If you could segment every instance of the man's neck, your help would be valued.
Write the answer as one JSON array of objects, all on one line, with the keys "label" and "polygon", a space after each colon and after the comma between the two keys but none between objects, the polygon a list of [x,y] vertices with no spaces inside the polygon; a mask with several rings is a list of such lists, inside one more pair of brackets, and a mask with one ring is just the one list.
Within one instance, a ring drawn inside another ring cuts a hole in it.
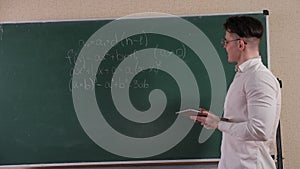
[{"label": "man's neck", "polygon": [[237,65],[240,65],[248,60],[259,56],[259,51],[254,51],[252,52],[248,52],[242,53],[242,54],[239,61],[238,61]]}]

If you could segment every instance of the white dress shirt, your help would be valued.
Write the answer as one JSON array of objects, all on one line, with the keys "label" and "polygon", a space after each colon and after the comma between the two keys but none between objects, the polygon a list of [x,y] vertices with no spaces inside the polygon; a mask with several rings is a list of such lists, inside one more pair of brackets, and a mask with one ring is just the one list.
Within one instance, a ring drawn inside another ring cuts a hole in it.
[{"label": "white dress shirt", "polygon": [[232,122],[219,121],[218,128],[222,133],[221,158],[219,164],[219,169],[274,169],[276,168],[274,160],[271,157],[275,148],[276,132],[280,115],[281,103],[281,93],[279,84],[277,80],[269,70],[263,65],[260,57],[256,57],[245,62],[238,66],[238,70],[229,89],[225,100],[224,109],[224,117],[230,119]]}]

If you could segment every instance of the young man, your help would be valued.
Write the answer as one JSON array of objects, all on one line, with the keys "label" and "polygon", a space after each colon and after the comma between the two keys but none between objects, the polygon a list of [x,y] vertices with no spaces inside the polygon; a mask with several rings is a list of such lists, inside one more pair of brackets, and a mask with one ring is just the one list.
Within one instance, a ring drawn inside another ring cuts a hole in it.
[{"label": "young man", "polygon": [[279,84],[277,80],[269,70],[263,64],[259,52],[259,46],[263,32],[263,26],[257,19],[246,16],[234,16],[227,19],[224,25],[226,32],[225,38],[222,43],[228,54],[228,62],[236,62],[236,73],[228,91],[225,101],[224,108],[224,115],[222,115],[230,121],[223,121],[212,113],[201,108],[202,113],[207,115],[207,117],[193,117],[208,129],[219,129],[222,133],[221,158],[218,167],[220,169],[276,169],[275,163],[271,156],[274,150],[277,125],[279,120],[281,104],[281,93]]}]

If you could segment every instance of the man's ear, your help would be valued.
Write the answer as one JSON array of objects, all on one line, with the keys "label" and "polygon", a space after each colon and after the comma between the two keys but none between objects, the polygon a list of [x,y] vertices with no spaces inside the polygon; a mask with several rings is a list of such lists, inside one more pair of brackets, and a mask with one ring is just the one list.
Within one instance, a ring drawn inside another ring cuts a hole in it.
[{"label": "man's ear", "polygon": [[242,42],[240,41],[238,41],[238,47],[240,50],[243,46],[242,47]]},{"label": "man's ear", "polygon": [[246,45],[243,40],[239,40],[238,43],[239,43],[239,47],[240,49],[244,49],[245,45]]}]

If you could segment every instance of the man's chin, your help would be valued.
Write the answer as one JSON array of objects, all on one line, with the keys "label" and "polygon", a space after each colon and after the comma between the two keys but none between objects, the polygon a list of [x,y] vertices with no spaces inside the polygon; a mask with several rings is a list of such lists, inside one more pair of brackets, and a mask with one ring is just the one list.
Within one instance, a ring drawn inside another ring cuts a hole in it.
[{"label": "man's chin", "polygon": [[232,63],[235,62],[229,59],[228,60],[229,63]]}]

